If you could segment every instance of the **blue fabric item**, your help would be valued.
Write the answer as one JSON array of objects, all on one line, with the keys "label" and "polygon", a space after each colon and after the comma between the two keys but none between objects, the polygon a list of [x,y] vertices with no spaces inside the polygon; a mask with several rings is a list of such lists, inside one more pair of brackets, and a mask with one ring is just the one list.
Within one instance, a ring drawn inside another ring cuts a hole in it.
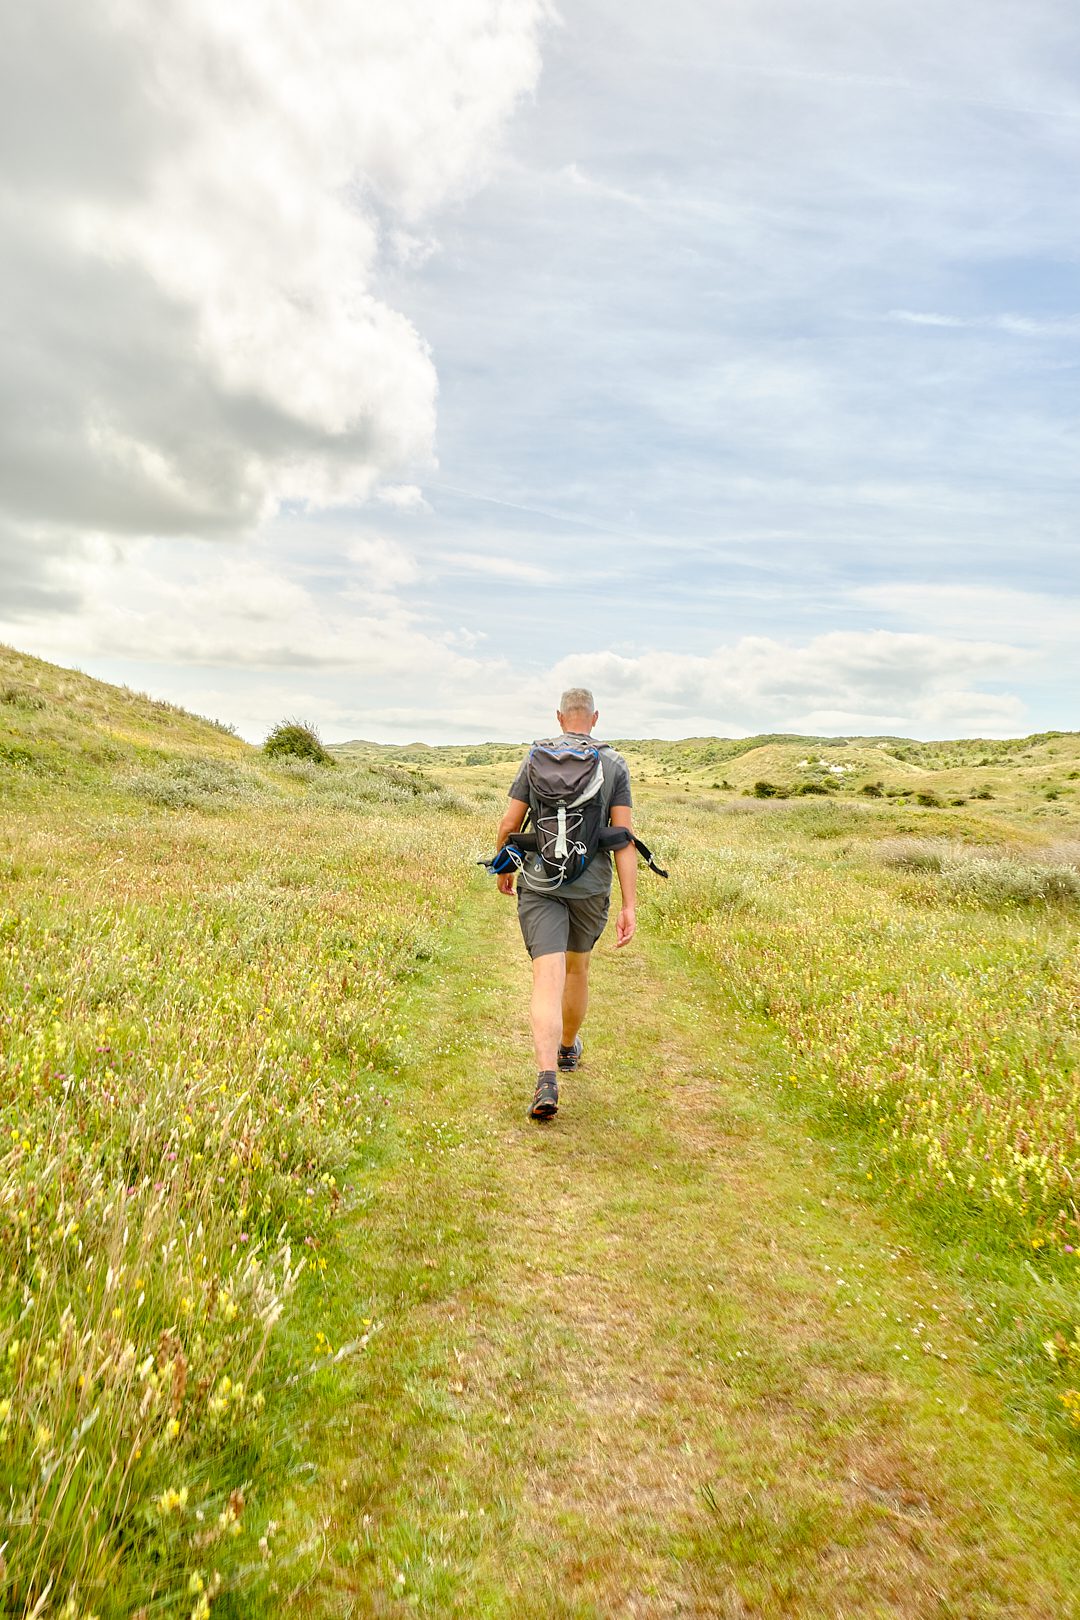
[{"label": "blue fabric item", "polygon": [[[514,850],[514,845],[504,845],[488,864],[488,870],[497,875],[518,870],[520,863],[520,852]],[[519,859],[514,859],[516,854]]]}]

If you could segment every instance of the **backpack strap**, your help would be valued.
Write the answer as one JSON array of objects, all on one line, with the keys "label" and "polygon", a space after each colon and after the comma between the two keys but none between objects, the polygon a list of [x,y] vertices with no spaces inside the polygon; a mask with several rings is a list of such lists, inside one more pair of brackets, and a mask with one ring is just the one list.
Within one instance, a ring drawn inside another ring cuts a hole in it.
[{"label": "backpack strap", "polygon": [[669,875],[668,871],[659,866],[649,848],[627,827],[609,826],[601,832],[599,844],[600,849],[611,852],[632,844],[652,871],[661,878],[667,879]]}]

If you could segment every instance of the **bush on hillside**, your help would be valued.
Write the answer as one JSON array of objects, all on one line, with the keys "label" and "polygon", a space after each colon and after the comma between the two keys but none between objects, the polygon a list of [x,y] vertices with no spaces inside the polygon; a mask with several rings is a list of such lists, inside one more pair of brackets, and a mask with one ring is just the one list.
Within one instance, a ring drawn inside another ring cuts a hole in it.
[{"label": "bush on hillside", "polygon": [[766,780],[759,780],[754,783],[752,790],[753,796],[759,798],[780,798],[788,796],[786,790],[778,785]]},{"label": "bush on hillside", "polygon": [[[438,810],[470,811],[475,807],[471,800],[453,790],[442,787],[418,767],[404,768],[392,765],[372,764],[345,765],[330,775],[310,761],[284,758],[275,767],[289,776],[309,783],[315,801],[322,807],[350,811],[367,810],[374,806],[420,807]],[[501,795],[495,795],[495,802],[501,802]]]},{"label": "bush on hillside", "polygon": [[264,801],[275,792],[263,780],[239,766],[223,761],[196,758],[170,761],[154,769],[134,772],[125,779],[124,785],[134,795],[162,808],[212,810]]},{"label": "bush on hillside", "polygon": [[335,761],[324,746],[314,726],[298,720],[280,722],[270,731],[263,745],[264,752],[271,758],[286,757],[309,760],[318,765],[333,765]]}]

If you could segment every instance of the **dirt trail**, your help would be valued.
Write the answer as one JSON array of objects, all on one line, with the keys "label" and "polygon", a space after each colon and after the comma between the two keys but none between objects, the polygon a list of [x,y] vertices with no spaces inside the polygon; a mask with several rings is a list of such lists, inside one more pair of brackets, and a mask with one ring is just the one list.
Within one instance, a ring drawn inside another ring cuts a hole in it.
[{"label": "dirt trail", "polygon": [[319,1573],[296,1602],[306,1613],[483,1616],[1080,1616],[1076,1474],[1069,1462],[1009,1428],[998,1383],[978,1372],[962,1303],[899,1248],[884,1221],[838,1189],[825,1146],[806,1141],[753,1081],[753,1056],[718,1020],[705,978],[668,947],[641,938],[630,953],[599,952],[584,1069],[565,1083],[559,1116],[545,1127],[524,1118],[531,1079],[524,1011],[525,967],[511,910],[486,891],[469,901],[446,956],[412,995],[413,1049],[399,1104],[405,1122],[399,1150],[371,1178],[343,1241],[349,1264],[332,1303],[343,1336],[359,1312],[378,1326],[364,1357],[345,1365],[331,1420],[313,1419],[312,1443],[325,1463],[312,1503],[326,1530]]}]

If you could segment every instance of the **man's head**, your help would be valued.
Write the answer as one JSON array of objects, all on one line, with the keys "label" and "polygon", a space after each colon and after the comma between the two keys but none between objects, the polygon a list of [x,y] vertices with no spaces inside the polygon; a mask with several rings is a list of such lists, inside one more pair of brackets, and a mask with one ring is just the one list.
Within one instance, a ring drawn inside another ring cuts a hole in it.
[{"label": "man's head", "polygon": [[568,688],[562,695],[557,715],[563,733],[590,734],[598,718],[598,713],[595,707],[593,695],[587,688]]}]

